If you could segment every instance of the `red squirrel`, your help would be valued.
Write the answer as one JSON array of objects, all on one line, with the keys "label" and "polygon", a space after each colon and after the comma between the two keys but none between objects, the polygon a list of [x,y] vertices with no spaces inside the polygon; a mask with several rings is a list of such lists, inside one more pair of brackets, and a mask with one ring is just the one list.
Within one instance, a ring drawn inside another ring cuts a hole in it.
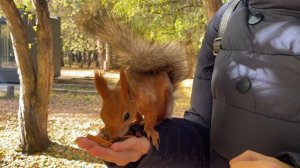
[{"label": "red squirrel", "polygon": [[95,84],[98,92],[102,99],[102,108],[100,114],[105,126],[102,130],[107,134],[110,139],[117,139],[126,135],[130,126],[133,122],[139,123],[143,118],[144,128],[148,138],[152,140],[153,145],[158,148],[159,144],[159,135],[155,128],[156,125],[171,115],[173,109],[174,101],[173,93],[177,89],[180,82],[189,77],[191,68],[188,56],[188,52],[185,47],[181,44],[173,42],[161,44],[148,40],[134,30],[127,27],[110,14],[105,11],[97,11],[93,13],[82,13],[83,17],[77,23],[84,31],[96,38],[106,42],[113,48],[114,53],[118,56],[117,63],[121,69],[119,81],[113,89],[108,88],[105,78],[99,73],[95,72]]}]

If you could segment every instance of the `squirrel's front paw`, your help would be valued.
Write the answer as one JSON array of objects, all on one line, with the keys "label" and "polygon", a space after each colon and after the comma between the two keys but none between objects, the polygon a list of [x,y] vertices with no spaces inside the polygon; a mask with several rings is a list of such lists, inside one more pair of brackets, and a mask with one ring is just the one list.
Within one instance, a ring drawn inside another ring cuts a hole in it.
[{"label": "squirrel's front paw", "polygon": [[148,139],[151,139],[153,144],[156,148],[158,151],[159,147],[159,133],[157,131],[153,130],[152,131],[148,131],[148,133],[146,130],[147,135]]}]

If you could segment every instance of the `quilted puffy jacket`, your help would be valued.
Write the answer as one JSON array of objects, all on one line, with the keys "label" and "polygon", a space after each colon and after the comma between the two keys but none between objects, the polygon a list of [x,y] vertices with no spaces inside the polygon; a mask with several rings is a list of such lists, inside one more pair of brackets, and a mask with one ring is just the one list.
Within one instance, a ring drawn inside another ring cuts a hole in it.
[{"label": "quilted puffy jacket", "polygon": [[222,40],[222,49],[216,57],[212,54],[213,40],[217,35],[220,19],[226,7],[220,10],[209,25],[199,56],[198,68],[195,75],[192,97],[192,108],[185,113],[185,118],[195,121],[210,129],[211,155],[211,167],[221,168],[228,167],[228,160],[248,149],[272,156],[283,152],[294,160],[299,162],[300,144],[300,22],[300,0],[242,0],[232,15]]}]

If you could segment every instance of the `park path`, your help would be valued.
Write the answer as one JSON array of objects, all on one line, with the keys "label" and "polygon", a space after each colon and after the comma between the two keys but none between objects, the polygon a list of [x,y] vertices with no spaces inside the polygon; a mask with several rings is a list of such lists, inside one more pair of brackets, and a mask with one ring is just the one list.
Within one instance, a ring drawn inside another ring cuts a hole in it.
[{"label": "park path", "polygon": [[[90,81],[91,84],[94,74],[94,70],[92,69],[74,69],[62,68],[61,72],[61,76],[55,78],[54,83],[58,83],[58,81],[64,81],[59,83],[63,83],[65,81],[69,81],[72,79],[79,81],[81,80]],[[19,84],[14,84],[0,83],[0,92],[6,92],[7,88],[7,86],[12,85],[15,87],[15,91],[18,92],[19,90]],[[104,73],[104,76],[109,78],[112,79],[118,79],[119,77],[119,75],[117,71],[110,71]],[[186,87],[191,87],[192,85],[192,79],[186,79],[188,80],[183,81],[183,86]]]}]

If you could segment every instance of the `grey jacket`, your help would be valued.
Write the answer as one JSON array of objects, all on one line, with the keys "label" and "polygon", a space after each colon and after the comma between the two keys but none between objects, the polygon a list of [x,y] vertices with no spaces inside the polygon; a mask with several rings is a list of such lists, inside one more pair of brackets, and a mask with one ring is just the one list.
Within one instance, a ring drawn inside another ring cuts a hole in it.
[{"label": "grey jacket", "polygon": [[217,35],[220,19],[227,5],[222,7],[209,24],[201,49],[193,86],[191,105],[191,109],[186,112],[185,118],[198,123],[210,129],[211,159],[211,167],[219,168],[228,167],[228,161],[239,154],[248,149],[268,155],[274,155],[290,157],[294,165],[300,164],[300,47],[300,0],[242,0],[232,15],[222,40],[222,49],[217,56],[213,56],[212,49],[213,40]]}]

